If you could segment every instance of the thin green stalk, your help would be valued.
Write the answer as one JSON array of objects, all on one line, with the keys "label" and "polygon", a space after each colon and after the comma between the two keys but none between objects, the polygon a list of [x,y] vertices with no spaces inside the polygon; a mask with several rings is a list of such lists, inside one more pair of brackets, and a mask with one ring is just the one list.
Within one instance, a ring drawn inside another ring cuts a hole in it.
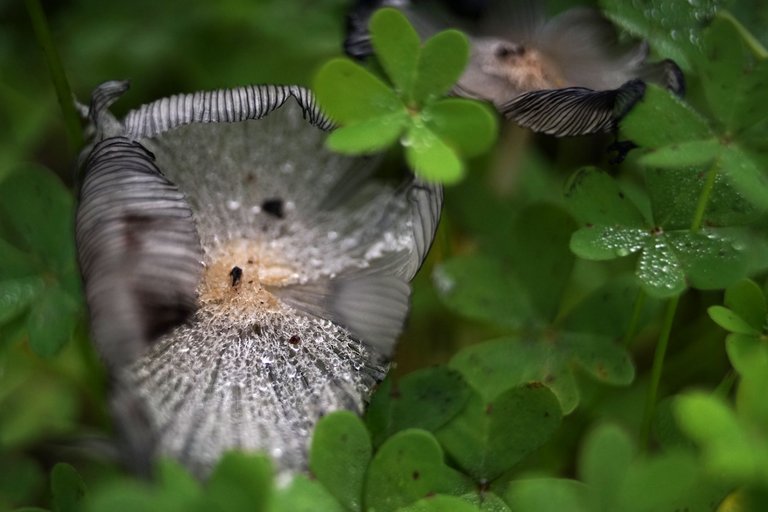
[{"label": "thin green stalk", "polygon": [[[672,326],[680,297],[678,296],[668,302],[654,356],[653,365],[651,371],[651,377],[642,420],[640,438],[641,446],[647,449],[649,445],[652,422],[655,413],[657,398]],[[720,162],[716,159],[707,171],[704,186],[701,192],[690,228],[690,232],[698,232],[701,228],[708,203],[713,190]]]},{"label": "thin green stalk", "polygon": [[629,346],[637,333],[640,319],[645,303],[646,296],[642,289],[639,289],[634,303],[633,310],[629,325],[621,344],[625,347],[629,347]]},{"label": "thin green stalk", "polygon": [[768,51],[754,36],[751,32],[747,29],[732,15],[726,11],[721,11],[716,15],[719,17],[728,20],[735,26],[755,57],[762,59],[768,59]]},{"label": "thin green stalk", "polygon": [[83,142],[79,116],[73,102],[73,96],[60,59],[55,47],[45,15],[39,0],[24,0],[37,39],[44,53],[52,80],[62,112],[66,131],[70,144],[74,150],[80,149]]},{"label": "thin green stalk", "polygon": [[646,399],[640,435],[641,447],[648,447],[650,438],[650,433],[656,406],[658,391],[659,387],[672,326],[678,305],[679,301],[679,296],[669,300],[664,316],[662,327],[657,344],[651,372],[651,379]]},{"label": "thin green stalk", "polygon": [[719,159],[715,159],[708,170],[705,179],[705,183],[699,198],[690,230],[693,232],[698,232],[702,225],[709,199],[714,188],[719,164]]}]

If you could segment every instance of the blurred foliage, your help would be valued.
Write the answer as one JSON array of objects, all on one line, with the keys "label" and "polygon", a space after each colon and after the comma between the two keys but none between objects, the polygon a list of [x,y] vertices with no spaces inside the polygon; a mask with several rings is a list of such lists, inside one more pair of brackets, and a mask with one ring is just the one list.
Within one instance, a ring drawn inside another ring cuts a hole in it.
[{"label": "blurred foliage", "polygon": [[[562,0],[549,4],[556,11],[578,4],[598,5],[627,35],[645,37],[658,58],[673,57],[685,68],[690,92],[683,101],[654,86],[622,123],[621,134],[639,145],[620,166],[609,165],[601,137],[560,140],[536,136],[504,123],[492,152],[469,161],[464,180],[446,190],[446,210],[430,257],[416,280],[412,314],[398,351],[396,368],[379,387],[363,419],[346,412],[333,413],[318,423],[310,449],[309,473],[286,481],[263,456],[233,453],[224,457],[208,482],[200,483],[172,461],[160,461],[150,482],[127,475],[117,463],[106,406],[107,379],[89,344],[72,237],[75,165],[43,60],[21,2],[0,2],[0,121],[4,127],[0,141],[0,511],[31,504],[60,512],[141,510],[384,511],[739,511],[768,509],[768,339],[765,288],[768,265],[768,117],[766,109],[768,8],[754,0],[601,0],[597,2]],[[339,54],[348,1],[102,2],[82,0],[44,4],[66,72],[79,99],[102,80],[134,77],[134,91],[118,110],[174,92],[265,82],[309,84],[324,61]],[[383,69],[397,86],[405,80],[395,68],[393,40],[384,35],[378,49]]]}]

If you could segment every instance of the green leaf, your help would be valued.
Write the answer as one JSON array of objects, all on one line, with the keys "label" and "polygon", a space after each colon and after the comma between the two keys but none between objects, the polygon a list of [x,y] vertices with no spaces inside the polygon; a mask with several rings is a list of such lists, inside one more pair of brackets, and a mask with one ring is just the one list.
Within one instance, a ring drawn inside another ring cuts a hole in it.
[{"label": "green leaf", "polygon": [[703,39],[703,51],[697,60],[697,66],[702,76],[702,84],[711,110],[722,123],[727,131],[732,133],[741,128],[747,128],[764,119],[757,111],[764,104],[761,100],[768,99],[765,95],[765,89],[768,82],[768,62],[755,60],[732,17],[717,16],[708,28]]},{"label": "green leaf", "polygon": [[738,315],[729,309],[718,305],[709,307],[707,311],[711,319],[721,327],[731,332],[735,333],[751,335],[759,334],[759,332],[747,322]]},{"label": "green leaf", "polygon": [[733,128],[738,131],[740,136],[746,135],[746,131],[754,127],[756,132],[766,133],[765,117],[761,112],[761,106],[766,104],[768,100],[766,93],[768,81],[768,60],[761,60],[750,66],[751,62],[741,68],[741,75],[736,75],[736,81],[740,78],[744,80],[742,101],[736,107],[733,120]]},{"label": "green leaf", "polygon": [[568,414],[575,409],[579,401],[579,389],[572,373],[572,365],[577,363],[601,381],[619,385],[629,384],[634,379],[634,367],[626,350],[612,343],[610,338],[589,333],[546,331],[539,338],[523,339],[512,337],[496,339],[464,348],[451,359],[450,366],[460,371],[469,384],[487,401],[492,401],[500,394],[512,388],[534,381],[545,382],[559,400],[563,413]]},{"label": "green leaf", "polygon": [[573,233],[570,243],[571,250],[579,257],[592,260],[608,260],[626,256],[638,251],[644,247],[651,236],[647,228],[631,228],[620,226],[592,225],[580,229]]},{"label": "green leaf", "polygon": [[348,411],[339,411],[324,417],[316,424],[309,456],[309,467],[314,475],[347,510],[354,511],[362,510],[363,479],[372,455],[372,447],[366,428],[358,416]]},{"label": "green leaf", "polygon": [[191,476],[179,462],[171,459],[160,459],[155,467],[155,476],[157,483],[154,500],[159,509],[169,511],[176,510],[180,512],[193,508],[201,499],[202,489],[198,480]]},{"label": "green leaf", "polygon": [[451,147],[423,123],[414,121],[408,130],[405,140],[402,142],[406,150],[406,159],[409,165],[417,175],[428,181],[449,184],[459,181],[464,173],[464,166]]},{"label": "green leaf", "polygon": [[272,471],[270,462],[265,456],[234,452],[228,452],[221,458],[207,482],[205,497],[205,507],[209,509],[231,511],[236,512],[245,511],[259,512],[266,511],[272,492]]},{"label": "green leaf", "polygon": [[329,116],[335,121],[342,124],[351,124],[377,117],[389,115],[404,111],[404,106],[402,102],[391,88],[364,68],[348,59],[338,58],[330,61],[321,68],[316,77],[314,91],[320,104]]},{"label": "green leaf", "polygon": [[448,98],[437,101],[426,107],[421,114],[427,126],[436,134],[461,155],[465,157],[471,157],[484,153],[490,149],[495,141],[498,129],[498,119],[496,114],[486,105],[480,102],[457,98]]},{"label": "green leaf", "polygon": [[477,481],[491,481],[516,464],[526,455],[539,447],[548,440],[560,424],[562,415],[558,400],[548,387],[533,381],[526,385],[508,390],[491,401],[484,400],[479,394],[473,394],[464,410],[437,433],[438,439],[457,464]]},{"label": "green leaf", "polygon": [[[155,493],[147,486],[133,480],[124,479],[99,487],[87,499],[85,511],[90,512],[165,512],[156,501]],[[243,509],[228,509],[233,512],[238,512]]]},{"label": "green leaf", "polygon": [[454,258],[434,269],[433,280],[441,300],[448,308],[469,318],[511,327],[518,327],[528,324],[535,314],[527,299],[527,292],[513,275],[495,259],[480,255],[467,255]]},{"label": "green leaf", "polygon": [[[755,355],[744,365],[736,399],[736,410],[739,418],[758,432],[765,433],[768,426],[768,405],[765,400],[765,390],[768,386],[768,351],[765,343],[760,343]],[[764,444],[765,436],[760,439]],[[768,471],[768,463],[764,466]]]},{"label": "green leaf", "polygon": [[449,365],[460,372],[472,387],[485,401],[490,402],[506,391],[533,381],[545,381],[558,398],[564,413],[570,413],[578,403],[578,391],[576,383],[569,371],[563,371],[568,362],[568,357],[557,350],[557,346],[537,341],[522,340],[512,337],[505,337],[466,347],[453,356]]},{"label": "green leaf", "polygon": [[470,395],[470,390],[459,372],[445,367],[434,367],[417,370],[400,378],[395,384],[390,377],[382,383],[372,399],[366,414],[366,421],[375,445],[379,445],[394,433],[410,428],[418,428],[434,432],[459,413],[466,403]]},{"label": "green leaf", "polygon": [[724,304],[743,319],[753,328],[758,331],[762,331],[766,324],[766,316],[768,313],[768,306],[764,294],[758,285],[753,281],[745,279],[728,287],[725,293]]},{"label": "green leaf", "polygon": [[688,395],[679,397],[675,405],[675,411],[678,422],[687,433],[696,440],[703,443],[714,441],[731,442],[739,439],[741,435],[741,429],[732,411],[721,400],[703,393],[693,393]]},{"label": "green leaf", "polygon": [[420,500],[404,508],[399,509],[399,512],[480,512],[478,508],[461,498],[451,496],[439,495],[435,495]]},{"label": "green leaf", "polygon": [[0,282],[5,280],[34,275],[38,273],[39,269],[34,260],[30,255],[19,250],[11,244],[0,238],[0,260],[3,264],[0,267]]},{"label": "green leaf", "polygon": [[757,444],[754,439],[747,436],[732,411],[718,399],[701,393],[694,393],[677,399],[675,406],[676,417],[682,429],[704,449],[704,463],[711,472],[721,472],[723,476],[743,482],[751,480],[760,475],[768,477],[768,451],[764,443]]},{"label": "green leaf", "polygon": [[492,491],[485,491],[481,490],[480,492],[468,495],[463,495],[462,498],[473,504],[475,507],[479,507],[480,512],[512,512],[504,501],[496,494]]},{"label": "green leaf", "polygon": [[472,483],[459,473],[444,464],[442,448],[432,435],[425,431],[417,429],[409,429],[396,434],[384,443],[374,457],[369,468],[366,483],[366,503],[378,512],[391,512],[428,496],[439,494],[461,495],[472,490]]},{"label": "green leaf", "polygon": [[[574,332],[591,333],[595,335],[601,335],[614,339],[621,339],[626,333],[632,320],[637,299],[641,291],[637,279],[632,275],[624,273],[611,279],[582,299],[569,310],[567,316],[561,324],[565,330]],[[655,303],[646,299],[645,306],[641,312],[638,320],[641,325],[656,318]]]},{"label": "green leaf", "polygon": [[457,30],[449,29],[438,33],[426,41],[421,51],[414,88],[413,98],[418,104],[423,104],[432,98],[444,95],[459,80],[469,59],[470,51],[469,41],[465,35]]},{"label": "green leaf", "polygon": [[666,236],[662,235],[657,235],[647,241],[638,262],[637,276],[644,290],[653,297],[660,298],[672,297],[681,293],[685,290],[686,286],[685,274],[681,265]]},{"label": "green leaf", "polygon": [[661,147],[650,152],[640,158],[639,162],[645,166],[665,168],[672,168],[687,167],[708,164],[718,155],[721,150],[721,146],[718,140],[714,139],[688,141]]},{"label": "green leaf", "polygon": [[569,241],[576,225],[572,217],[559,207],[538,203],[524,209],[516,219],[512,228],[510,239],[510,247],[514,248],[508,254],[512,268],[517,269],[518,280],[526,290],[532,304],[540,317],[551,321],[555,319],[565,289],[568,285],[574,262],[573,254],[569,249]]},{"label": "green leaf", "polygon": [[399,11],[393,8],[384,8],[376,11],[370,19],[369,27],[373,48],[382,66],[400,94],[406,98],[411,97],[413,90],[418,66],[421,42],[418,35],[405,16]]},{"label": "green leaf", "polygon": [[693,141],[710,139],[712,134],[706,120],[689,106],[672,93],[654,85],[648,85],[644,97],[623,119],[621,123],[621,129],[623,135],[642,147],[657,148]]},{"label": "green leaf", "polygon": [[[288,487],[276,491],[269,509],[270,512],[342,512],[346,510],[359,510],[359,508],[353,509],[344,508],[334,498],[319,482],[312,480],[303,475],[296,475]],[[359,477],[362,478],[363,472]]]},{"label": "green leaf", "polygon": [[738,333],[729,335],[726,339],[726,350],[730,361],[732,365],[741,376],[750,372],[754,361],[759,358],[764,357],[765,353],[765,347],[759,338],[752,334],[743,334]]},{"label": "green leaf", "polygon": [[51,484],[53,507],[54,512],[77,512],[81,510],[82,503],[84,499],[86,490],[85,485],[81,477],[71,464],[59,463],[54,466],[51,475]]},{"label": "green leaf", "polygon": [[768,209],[768,173],[764,172],[766,162],[756,158],[754,154],[734,144],[728,147],[721,153],[720,160],[722,169],[734,187],[750,202],[764,210]]},{"label": "green leaf", "polygon": [[716,118],[723,122],[729,130],[732,125],[732,119],[736,103],[742,101],[742,92],[738,86],[739,81],[744,79],[741,72],[747,52],[743,41],[735,27],[725,19],[716,17],[705,32],[702,46],[703,52],[697,56],[697,65],[703,78],[702,85],[708,101],[709,106]]},{"label": "green leaf", "polygon": [[681,500],[691,498],[697,479],[698,461],[690,454],[683,452],[671,452],[662,454],[652,458],[637,460],[628,468],[625,478],[620,488],[620,498],[614,509],[630,512],[652,512],[660,510],[675,510],[675,505]]},{"label": "green leaf", "polygon": [[7,241],[45,263],[48,268],[59,274],[70,272],[74,269],[73,200],[71,195],[58,178],[51,171],[35,166],[27,166],[15,170],[0,183],[0,230],[9,234]]},{"label": "green leaf", "polygon": [[326,144],[329,149],[344,154],[372,153],[386,148],[396,142],[408,123],[407,113],[403,110],[360,121],[335,129],[326,140]]},{"label": "green leaf", "polygon": [[746,253],[731,241],[711,231],[702,231],[694,234],[688,231],[668,232],[667,237],[681,264],[691,285],[699,289],[722,289],[744,278],[747,270],[747,260]]},{"label": "green leaf", "polygon": [[614,506],[618,499],[620,488],[627,474],[627,470],[635,456],[635,449],[631,440],[625,432],[616,426],[608,424],[603,424],[594,429],[587,437],[583,446],[579,463],[579,472],[584,482],[596,491],[601,504],[600,510],[615,510]]},{"label": "green leaf", "polygon": [[592,498],[588,488],[581,482],[575,480],[548,478],[531,478],[513,481],[505,494],[505,499],[514,511],[537,512],[589,512],[597,509],[592,502]]},{"label": "green leaf", "polygon": [[28,317],[27,326],[29,334],[29,344],[36,353],[44,357],[54,356],[70,339],[78,319],[79,304],[59,287],[46,289],[32,307]]},{"label": "green leaf", "polygon": [[0,324],[7,322],[16,317],[26,310],[29,306],[40,294],[44,285],[42,279],[35,277],[25,277],[23,278],[0,281]]},{"label": "green leaf", "polygon": [[612,342],[611,338],[588,333],[564,331],[560,333],[559,342],[563,348],[573,355],[573,359],[585,370],[599,381],[615,385],[629,385],[634,379],[635,373],[631,357],[624,348]]},{"label": "green leaf", "polygon": [[646,0],[642,2],[628,2],[621,0],[600,0],[599,4],[607,17],[632,34],[648,41],[657,54],[674,60],[686,70],[690,70],[692,58],[699,50],[700,30],[714,15],[723,2],[719,0],[702,0],[692,4],[685,2],[670,2],[663,0]]},{"label": "green leaf", "polygon": [[[688,230],[692,224],[706,180],[706,173],[700,168],[689,167],[678,169],[645,169],[645,179],[652,206],[654,224],[667,230],[682,229]],[[755,221],[759,215],[759,211],[740,193],[736,191],[724,173],[718,172],[702,219],[702,225],[710,227],[744,225]]]},{"label": "green leaf", "polygon": [[565,196],[568,208],[577,220],[584,224],[619,225],[630,227],[644,227],[647,223],[638,209],[619,187],[616,181],[607,174],[594,167],[583,167],[571,176],[565,188]]}]

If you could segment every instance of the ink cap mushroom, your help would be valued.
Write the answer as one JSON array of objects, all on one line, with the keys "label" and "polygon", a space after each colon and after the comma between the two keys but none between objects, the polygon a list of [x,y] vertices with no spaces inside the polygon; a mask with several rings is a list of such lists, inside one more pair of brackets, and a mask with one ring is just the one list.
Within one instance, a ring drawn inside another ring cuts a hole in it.
[{"label": "ink cap mushroom", "polygon": [[90,314],[91,338],[112,376],[111,407],[127,464],[146,474],[157,456],[177,459],[196,475],[204,478],[226,450],[266,451],[283,474],[306,467],[307,447],[315,423],[322,415],[344,408],[361,414],[375,385],[383,378],[409,308],[410,282],[421,265],[432,242],[442,207],[443,188],[406,175],[394,183],[377,177],[375,158],[350,158],[327,151],[322,144],[331,123],[316,106],[312,93],[302,87],[265,85],[176,95],[145,104],[118,120],[107,109],[128,87],[127,82],[105,82],[93,92],[89,108],[81,107],[90,120],[91,144],[83,151],[76,225],[77,252]]},{"label": "ink cap mushroom", "polygon": [[506,119],[533,131],[560,137],[617,131],[620,119],[643,97],[647,81],[659,83],[680,96],[685,92],[685,82],[682,70],[670,59],[648,63],[649,49],[645,42],[630,44],[620,43],[613,25],[596,9],[584,7],[571,8],[550,19],[544,16],[544,2],[532,0],[459,1],[471,15],[469,20],[453,16],[432,2],[411,2],[407,0],[358,0],[348,15],[345,52],[353,58],[364,59],[373,53],[367,25],[371,15],[379,7],[394,7],[403,11],[423,38],[447,27],[459,28],[469,35],[471,47],[470,62],[452,92],[456,95],[491,102]]}]

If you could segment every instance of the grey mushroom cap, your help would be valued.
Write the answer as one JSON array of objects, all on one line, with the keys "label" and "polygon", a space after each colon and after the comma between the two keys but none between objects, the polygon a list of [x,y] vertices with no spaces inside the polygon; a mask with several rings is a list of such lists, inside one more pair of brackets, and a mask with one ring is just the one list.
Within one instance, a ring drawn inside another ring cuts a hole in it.
[{"label": "grey mushroom cap", "polygon": [[375,384],[383,378],[409,308],[410,282],[421,265],[434,237],[442,206],[442,188],[408,176],[393,184],[375,176],[375,159],[340,156],[324,149],[325,130],[331,127],[308,90],[294,86],[256,86],[172,96],[144,105],[118,120],[106,109],[128,86],[123,82],[108,82],[94,91],[88,112],[95,141],[81,155],[82,173],[76,231],[78,254],[90,315],[93,341],[114,376],[113,408],[126,455],[134,467],[145,471],[156,456],[174,457],[200,476],[206,475],[224,451],[236,449],[268,452],[282,471],[304,468],[310,432],[320,416],[340,408],[362,412]]}]

